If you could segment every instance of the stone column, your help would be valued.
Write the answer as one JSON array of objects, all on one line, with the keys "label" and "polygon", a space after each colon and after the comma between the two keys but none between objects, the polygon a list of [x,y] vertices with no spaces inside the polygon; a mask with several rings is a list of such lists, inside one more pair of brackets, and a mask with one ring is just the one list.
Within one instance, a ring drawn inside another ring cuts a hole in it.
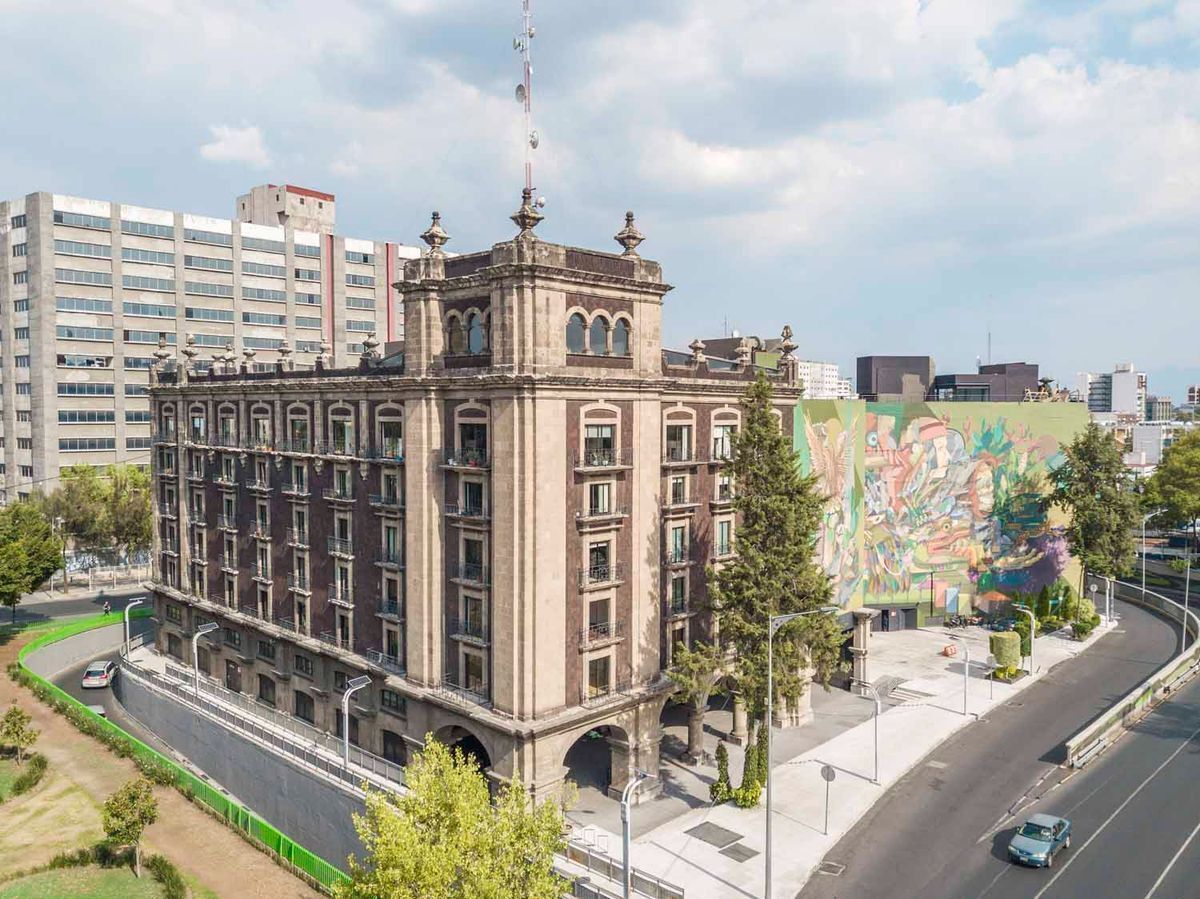
[{"label": "stone column", "polygon": [[745,745],[748,738],[747,729],[746,710],[744,702],[740,694],[733,693],[733,720],[732,729],[728,740],[735,745]]},{"label": "stone column", "polygon": [[856,694],[864,696],[868,695],[868,691],[856,684],[860,682],[869,682],[867,659],[868,654],[872,620],[880,615],[879,610],[865,609],[858,609],[853,611],[854,625],[851,652],[853,659],[852,673],[855,683],[852,689]]}]

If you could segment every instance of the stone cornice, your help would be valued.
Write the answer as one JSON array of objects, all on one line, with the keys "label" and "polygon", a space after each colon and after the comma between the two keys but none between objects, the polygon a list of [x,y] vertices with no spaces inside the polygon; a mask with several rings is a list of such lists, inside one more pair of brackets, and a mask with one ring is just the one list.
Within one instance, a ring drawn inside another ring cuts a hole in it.
[{"label": "stone cornice", "polygon": [[497,280],[505,279],[541,277],[561,282],[597,287],[619,288],[660,298],[673,289],[673,285],[662,282],[655,282],[633,279],[615,275],[594,273],[552,266],[541,263],[517,263],[506,262],[482,268],[465,276],[442,279],[425,279],[413,281],[397,281],[392,286],[402,294],[435,291],[445,292],[449,290],[459,291],[490,288]]}]

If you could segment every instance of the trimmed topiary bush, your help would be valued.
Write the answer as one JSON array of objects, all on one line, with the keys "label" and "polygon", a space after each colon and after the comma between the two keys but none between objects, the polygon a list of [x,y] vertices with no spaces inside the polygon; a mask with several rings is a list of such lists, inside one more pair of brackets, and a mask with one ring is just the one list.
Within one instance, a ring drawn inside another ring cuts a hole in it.
[{"label": "trimmed topiary bush", "polygon": [[1014,631],[991,633],[989,641],[989,649],[996,662],[996,672],[999,676],[1012,677],[1018,670],[1022,656],[1020,647],[1021,637]]},{"label": "trimmed topiary bush", "polygon": [[723,803],[732,798],[733,792],[729,774],[729,757],[727,748],[724,741],[719,741],[716,750],[717,779],[710,787],[710,800],[715,803]]}]

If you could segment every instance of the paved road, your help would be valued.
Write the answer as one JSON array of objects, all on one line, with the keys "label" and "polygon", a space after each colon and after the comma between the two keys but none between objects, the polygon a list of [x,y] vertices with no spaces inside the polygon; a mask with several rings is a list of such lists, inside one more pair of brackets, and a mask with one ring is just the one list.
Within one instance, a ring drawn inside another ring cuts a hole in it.
[{"label": "paved road", "polygon": [[[16,611],[16,623],[45,621],[51,619],[97,614],[102,611],[103,603],[107,600],[111,603],[114,614],[119,614],[130,599],[141,598],[144,604],[149,605],[150,597],[140,585],[128,585],[101,591],[76,598],[70,596],[38,601],[27,600],[18,605]],[[7,608],[0,611],[0,626],[11,622],[11,614]]]},{"label": "paved road", "polygon": [[70,695],[87,705],[98,705],[103,707],[107,717],[127,732],[155,748],[162,749],[166,745],[126,712],[114,695],[111,688],[83,688],[81,684],[83,671],[91,661],[102,659],[117,660],[117,653],[115,649],[110,652],[100,654],[93,659],[86,660],[64,670],[50,679],[54,683]]},{"label": "paved road", "polygon": [[[1151,674],[1177,650],[1176,631],[1156,615],[1129,604],[1117,602],[1120,626],[1076,659],[1059,666],[1038,682],[943,744],[896,785],[826,856],[826,860],[847,866],[841,876],[814,875],[800,895],[806,899],[886,899],[977,896],[1002,863],[993,854],[994,845],[1005,845],[1016,824],[1009,820],[1009,809],[1043,793],[1068,773],[1060,767],[1063,740]],[[1047,872],[1016,870],[1011,895],[1032,896],[1050,877]],[[1083,779],[1081,774],[1054,792],[1056,800],[1066,788]],[[1132,895],[1101,890],[1096,896]],[[1082,773],[1101,770],[1099,761]]]}]

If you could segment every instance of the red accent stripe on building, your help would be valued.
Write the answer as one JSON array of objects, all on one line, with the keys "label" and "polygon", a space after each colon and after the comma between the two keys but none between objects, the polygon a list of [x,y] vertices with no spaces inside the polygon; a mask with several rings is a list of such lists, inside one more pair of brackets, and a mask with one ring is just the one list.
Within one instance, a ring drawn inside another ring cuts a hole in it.
[{"label": "red accent stripe on building", "polygon": [[336,195],[290,184],[286,184],[282,187],[289,193],[310,197],[321,200],[333,202]]},{"label": "red accent stripe on building", "polygon": [[389,241],[385,244],[386,260],[386,273],[385,300],[387,307],[386,325],[387,329],[387,341],[395,340],[393,323],[392,268],[393,257],[392,250],[392,245]]},{"label": "red accent stripe on building", "polygon": [[[334,235],[328,235],[328,266],[329,272],[328,285],[329,289],[328,306],[328,340],[331,350],[334,346],[334,310],[335,306],[334,273],[335,264],[334,259]],[[334,359],[337,353],[334,349]]]}]

